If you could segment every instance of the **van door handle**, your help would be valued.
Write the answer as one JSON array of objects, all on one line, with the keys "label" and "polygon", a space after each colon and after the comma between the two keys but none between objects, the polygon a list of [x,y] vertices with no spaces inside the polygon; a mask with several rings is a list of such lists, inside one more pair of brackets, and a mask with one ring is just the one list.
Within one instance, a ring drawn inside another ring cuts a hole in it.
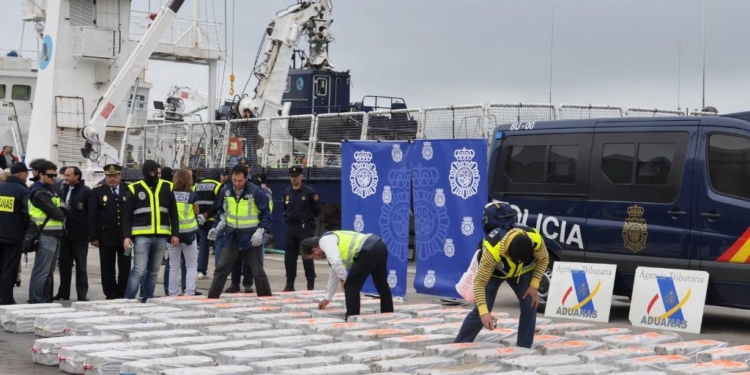
[{"label": "van door handle", "polygon": [[682,211],[677,208],[671,209],[673,210],[668,211],[668,215],[671,216],[683,216],[687,215],[687,213],[686,211]]},{"label": "van door handle", "polygon": [[720,218],[721,215],[715,212],[705,212],[700,214],[701,216],[702,217],[710,220],[714,219],[713,220]]}]

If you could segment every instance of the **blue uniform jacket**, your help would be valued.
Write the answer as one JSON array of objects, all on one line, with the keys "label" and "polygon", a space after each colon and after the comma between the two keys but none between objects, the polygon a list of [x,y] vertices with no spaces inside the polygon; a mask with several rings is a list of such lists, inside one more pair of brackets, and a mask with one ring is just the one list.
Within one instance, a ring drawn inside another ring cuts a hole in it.
[{"label": "blue uniform jacket", "polygon": [[[244,196],[248,195],[252,196],[258,211],[259,224],[257,228],[262,228],[268,233],[272,223],[272,217],[269,208],[269,203],[268,198],[264,191],[254,184],[247,182],[241,195]],[[248,230],[235,230],[227,226],[224,231],[219,234],[215,242],[215,248],[222,248],[229,245],[236,235],[240,251],[252,248],[251,239],[255,232],[256,228],[252,228]],[[236,199],[232,185],[227,185],[221,188],[216,204],[217,210],[216,216],[217,218],[225,212],[224,199]],[[219,220],[215,220],[214,227],[218,225]]]}]

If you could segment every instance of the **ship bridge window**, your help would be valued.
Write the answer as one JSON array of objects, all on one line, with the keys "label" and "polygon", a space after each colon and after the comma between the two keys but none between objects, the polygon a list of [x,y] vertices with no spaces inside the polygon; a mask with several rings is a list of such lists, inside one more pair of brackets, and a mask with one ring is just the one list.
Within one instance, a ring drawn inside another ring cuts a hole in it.
[{"label": "ship bridge window", "polygon": [[291,86],[291,77],[287,76],[286,79],[285,89],[284,92],[286,93],[290,92]]},{"label": "ship bridge window", "polygon": [[316,79],[316,96],[326,96],[328,87],[327,86],[328,80],[325,78],[321,77]]},{"label": "ship bridge window", "polygon": [[6,94],[6,85],[2,84],[1,86],[0,84],[0,99],[4,99]]},{"label": "ship bridge window", "polygon": [[11,98],[14,100],[31,100],[31,86],[27,85],[13,85],[12,88]]}]

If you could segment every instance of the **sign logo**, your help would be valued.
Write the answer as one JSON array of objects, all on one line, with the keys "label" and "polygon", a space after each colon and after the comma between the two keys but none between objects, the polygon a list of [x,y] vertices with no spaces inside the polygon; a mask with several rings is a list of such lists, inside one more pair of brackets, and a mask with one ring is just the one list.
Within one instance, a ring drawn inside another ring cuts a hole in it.
[{"label": "sign logo", "polygon": [[354,223],[353,223],[355,231],[359,232],[363,232],[365,224],[363,219],[363,215],[359,214],[355,215]]},{"label": "sign logo", "polygon": [[438,188],[435,192],[434,202],[437,207],[444,207],[446,203],[446,197],[443,189]]},{"label": "sign logo", "polygon": [[[586,272],[582,270],[569,270],[574,284],[568,288],[561,301],[560,307],[557,308],[557,314],[562,316],[579,317],[597,319],[597,311],[594,306],[593,299],[601,289],[601,280],[598,280],[596,285],[593,291],[590,290],[588,281],[586,276]],[[575,290],[577,303],[569,307],[565,307],[571,294]]]},{"label": "sign logo", "polygon": [[103,109],[101,113],[101,116],[106,119],[108,119],[114,110],[115,106],[112,103],[108,102]]},{"label": "sign logo", "polygon": [[[750,263],[750,253],[746,250],[750,248],[750,226],[726,251],[718,257],[717,261],[720,262],[746,263]],[[742,251],[744,247],[746,251]]]},{"label": "sign logo", "polygon": [[52,39],[50,35],[45,35],[43,39],[43,44],[40,52],[39,67],[41,70],[45,70],[49,65],[51,61],[53,50],[53,43]]},{"label": "sign logo", "polygon": [[551,278],[555,282],[551,282],[544,316],[587,321],[608,322],[611,308],[612,295],[617,265],[607,264],[564,262],[554,262]]},{"label": "sign logo", "polygon": [[394,144],[391,152],[392,160],[397,163],[403,160],[403,152],[400,147],[400,145],[396,144],[395,146]]},{"label": "sign logo", "polygon": [[396,275],[396,270],[390,270],[387,279],[388,284],[391,289],[396,287],[398,282],[397,273]]},{"label": "sign logo", "polygon": [[384,189],[382,195],[382,200],[384,204],[390,204],[392,201],[392,196],[391,187],[389,186],[384,186]]},{"label": "sign logo", "polygon": [[430,288],[434,287],[436,280],[435,270],[428,270],[426,275],[424,279],[424,286],[429,289]]},{"label": "sign logo", "polygon": [[431,160],[434,154],[433,153],[431,142],[424,142],[423,144],[422,151],[422,155],[425,160]]},{"label": "sign logo", "polygon": [[453,257],[455,254],[455,247],[453,239],[449,238],[446,238],[444,248],[444,253],[446,257]]},{"label": "sign logo", "polygon": [[[646,313],[641,320],[641,324],[645,324],[650,325],[668,328],[674,328],[687,329],[688,323],[685,319],[681,308],[689,301],[692,294],[692,288],[688,288],[682,299],[678,296],[673,278],[665,276],[657,276],[656,280],[660,291],[654,295],[647,306]],[[656,311],[655,306],[660,299],[662,301],[665,312],[655,316],[651,313]]]},{"label": "sign logo", "polygon": [[451,168],[449,174],[449,179],[452,193],[465,199],[477,194],[480,178],[477,162],[473,161],[475,155],[475,151],[470,149],[462,148],[454,151],[455,161],[451,163]]},{"label": "sign logo", "polygon": [[297,91],[302,91],[304,87],[304,81],[302,77],[298,77],[296,81],[296,87]]},{"label": "sign logo", "polygon": [[463,218],[463,221],[461,225],[462,234],[466,236],[470,236],[473,234],[474,230],[474,225],[472,216],[468,216]]},{"label": "sign logo", "polygon": [[643,217],[644,212],[644,208],[637,205],[634,205],[627,208],[628,216],[625,220],[622,231],[622,236],[625,247],[635,253],[637,253],[645,249],[648,235],[646,221]]},{"label": "sign logo", "polygon": [[354,152],[354,157],[357,162],[351,164],[350,181],[352,188],[352,192],[364,199],[371,195],[375,194],[377,188],[378,178],[377,169],[374,163],[371,163],[373,156],[371,152],[362,150]]}]

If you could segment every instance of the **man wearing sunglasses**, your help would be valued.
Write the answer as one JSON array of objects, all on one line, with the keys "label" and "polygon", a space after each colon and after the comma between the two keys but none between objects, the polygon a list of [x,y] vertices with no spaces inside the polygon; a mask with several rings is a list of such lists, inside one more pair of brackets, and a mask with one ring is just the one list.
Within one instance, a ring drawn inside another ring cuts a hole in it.
[{"label": "man wearing sunglasses", "polygon": [[63,223],[70,210],[66,205],[62,204],[59,194],[53,188],[57,178],[57,167],[52,162],[44,161],[38,165],[39,176],[39,184],[35,184],[31,190],[28,205],[30,224],[39,227],[44,226],[39,237],[39,247],[37,251],[30,279],[28,303],[51,303],[53,296],[53,276],[60,250],[60,241],[63,234]]}]

